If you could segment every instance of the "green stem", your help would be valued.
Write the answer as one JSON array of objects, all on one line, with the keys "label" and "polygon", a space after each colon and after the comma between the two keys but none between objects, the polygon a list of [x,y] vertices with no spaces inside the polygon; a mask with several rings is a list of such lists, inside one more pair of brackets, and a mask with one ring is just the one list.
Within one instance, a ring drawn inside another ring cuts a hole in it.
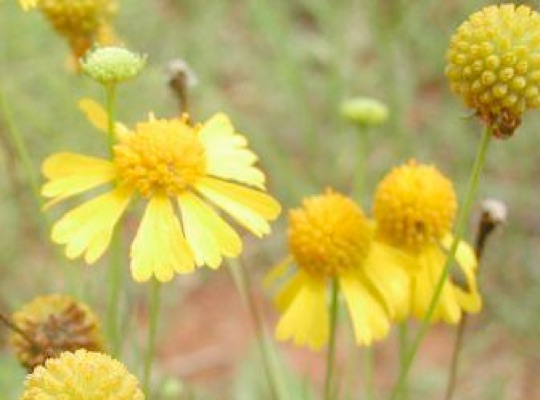
[{"label": "green stem", "polygon": [[373,346],[369,346],[364,348],[364,376],[365,396],[365,400],[374,400],[374,378],[375,356],[375,350]]},{"label": "green stem", "polygon": [[457,249],[459,241],[463,235],[478,186],[480,175],[485,162],[488,147],[492,135],[492,131],[490,127],[485,127],[477,152],[470,178],[463,206],[458,217],[453,240],[440,277],[438,281],[428,309],[410,349],[405,358],[403,368],[400,373],[397,383],[394,387],[389,398],[391,400],[397,399],[402,390],[403,386],[407,380],[410,369],[420,346],[428,331],[430,322],[437,306],[445,283]]},{"label": "green stem", "polygon": [[247,307],[255,329],[258,349],[259,350],[270,393],[273,400],[279,400],[280,397],[277,380],[269,350],[267,340],[267,335],[261,314],[258,308],[252,292],[249,274],[243,262],[237,259],[230,259],[229,264],[234,281]]},{"label": "green stem", "polygon": [[[405,368],[406,358],[408,345],[409,335],[407,322],[405,321],[398,325],[399,345],[399,356],[400,374]],[[408,400],[409,396],[408,380],[407,377],[404,381],[402,389],[400,396],[401,400]]]},{"label": "green stem", "polygon": [[458,369],[459,359],[463,343],[463,339],[466,326],[467,322],[467,315],[465,314],[461,318],[458,328],[455,341],[454,348],[451,365],[450,373],[446,392],[445,396],[445,400],[451,400],[453,396],[456,385],[457,373]]},{"label": "green stem", "polygon": [[339,288],[337,279],[335,277],[332,282],[330,310],[330,323],[329,328],[330,334],[327,353],[326,364],[326,371],[324,395],[324,400],[332,400],[334,392],[334,380],[335,364],[336,342],[336,336],[337,324],[339,309],[338,296]]},{"label": "green stem", "polygon": [[151,289],[150,308],[150,316],[147,340],[147,345],[146,354],[144,362],[143,381],[143,389],[147,399],[151,398],[150,394],[151,378],[151,371],[153,362],[155,357],[156,337],[159,316],[161,284],[157,280],[153,280]]}]

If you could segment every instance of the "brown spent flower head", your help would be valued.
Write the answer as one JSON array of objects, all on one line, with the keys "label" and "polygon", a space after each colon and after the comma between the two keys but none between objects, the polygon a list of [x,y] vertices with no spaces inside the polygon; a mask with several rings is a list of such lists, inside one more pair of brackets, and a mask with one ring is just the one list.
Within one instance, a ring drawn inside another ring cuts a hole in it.
[{"label": "brown spent flower head", "polygon": [[11,335],[10,342],[13,347],[20,362],[30,373],[37,365],[43,365],[48,358],[59,356],[63,351],[74,351],[82,348],[94,351],[101,351],[105,348],[99,320],[87,305],[80,303],[68,296],[56,294],[38,297],[22,307],[19,311],[14,313],[12,318],[15,325],[25,333],[27,338],[32,338],[31,342],[16,332]]},{"label": "brown spent flower head", "polygon": [[540,108],[540,14],[523,5],[506,4],[489,6],[471,15],[468,20],[461,24],[452,38],[446,56],[447,63],[445,73],[449,79],[452,92],[462,97],[466,106],[475,110],[478,116],[493,129],[494,137],[505,138],[511,136],[520,123],[526,109]]},{"label": "brown spent flower head", "polygon": [[75,352],[64,352],[57,358],[47,360],[45,366],[38,366],[26,379],[24,392],[19,400],[144,400],[145,396],[141,390],[138,380],[131,374],[122,363],[113,359],[108,355],[96,352],[90,352],[82,349]]}]

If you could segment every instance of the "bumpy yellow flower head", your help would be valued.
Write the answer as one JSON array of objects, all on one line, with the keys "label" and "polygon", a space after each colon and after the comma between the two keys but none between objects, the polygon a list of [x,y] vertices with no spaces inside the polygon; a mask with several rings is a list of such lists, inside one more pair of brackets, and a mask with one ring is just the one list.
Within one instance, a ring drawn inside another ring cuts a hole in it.
[{"label": "bumpy yellow flower head", "polygon": [[330,277],[335,276],[342,272],[360,267],[368,252],[371,241],[371,230],[364,214],[357,204],[350,199],[340,194],[328,190],[323,196],[311,197],[305,200],[302,208],[291,210],[289,216],[289,225],[288,236],[290,250],[298,266],[311,274]]},{"label": "bumpy yellow flower head", "polygon": [[[99,320],[89,307],[76,301],[68,296],[60,295],[39,296],[12,315],[13,321],[18,328],[25,332],[26,336],[32,339],[34,343],[30,343],[17,332],[12,335],[10,341],[16,352],[18,358],[24,367],[31,371],[38,365],[43,365],[47,358],[59,356],[63,351],[74,351],[81,348],[94,351],[100,351],[104,349],[103,338],[100,326]],[[38,345],[37,349],[34,344]]]},{"label": "bumpy yellow flower head", "polygon": [[474,14],[458,28],[451,41],[447,55],[446,74],[450,81],[451,90],[462,98],[467,106],[476,110],[480,118],[493,128],[494,135],[498,137],[509,137],[520,123],[522,114],[527,108],[540,108],[540,14],[523,5],[506,4],[489,6]]},{"label": "bumpy yellow flower head", "polygon": [[376,191],[374,202],[374,212],[378,227],[378,234],[385,240],[394,245],[414,251],[421,249],[425,245],[438,242],[450,231],[454,221],[457,205],[456,197],[453,187],[452,182],[445,177],[433,166],[420,164],[412,160],[406,164],[391,171],[380,183]]},{"label": "bumpy yellow flower head", "polygon": [[79,350],[74,353],[68,352],[63,353],[59,358],[47,360],[45,367],[39,366],[27,378],[25,384],[25,391],[19,400],[143,400],[144,396],[135,377],[131,375],[124,365],[107,355],[83,350]]}]

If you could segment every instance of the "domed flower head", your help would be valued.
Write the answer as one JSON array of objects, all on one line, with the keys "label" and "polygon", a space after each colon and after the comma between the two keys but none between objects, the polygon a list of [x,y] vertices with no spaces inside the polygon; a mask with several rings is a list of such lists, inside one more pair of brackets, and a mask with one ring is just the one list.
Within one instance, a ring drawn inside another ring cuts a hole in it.
[{"label": "domed flower head", "polygon": [[407,313],[407,273],[393,263],[388,263],[388,258],[395,257],[392,250],[386,250],[372,241],[372,228],[359,206],[350,199],[328,189],[324,194],[305,199],[301,208],[291,210],[289,216],[288,238],[290,257],[270,273],[269,278],[273,279],[286,273],[292,262],[297,266],[275,300],[282,314],[276,329],[276,335],[279,340],[292,339],[295,344],[308,346],[313,349],[319,349],[327,342],[329,333],[329,287],[332,281],[336,280],[345,299],[348,311],[353,323],[356,343],[368,345],[387,336],[390,326],[390,319]]},{"label": "domed flower head", "polygon": [[57,358],[48,360],[44,366],[39,366],[26,378],[25,389],[19,400],[55,400],[59,399],[66,400],[143,400],[144,396],[135,377],[128,371],[124,365],[105,354],[83,350],[79,350],[75,352],[64,352]]},{"label": "domed flower head", "polygon": [[[41,191],[44,196],[52,199],[49,205],[109,183],[109,190],[66,213],[53,227],[51,237],[54,242],[66,245],[66,256],[71,259],[84,255],[85,261],[91,264],[100,258],[108,247],[115,227],[131,202],[140,198],[146,203],[146,208],[131,247],[131,272],[135,281],[146,281],[153,276],[163,282],[171,280],[175,273],[190,273],[197,266],[219,267],[223,257],[237,257],[242,250],[242,242],[239,236],[217,211],[219,209],[256,236],[262,236],[270,232],[269,221],[274,220],[280,212],[280,204],[265,192],[265,176],[254,164],[258,157],[247,148],[247,140],[235,131],[228,117],[218,113],[203,124],[191,124],[187,116],[179,119],[158,119],[151,115],[147,121],[138,123],[131,131],[118,124],[118,141],[113,147],[112,159],[106,159],[65,152],[52,155],[43,162],[43,172],[48,180]],[[98,104],[87,100],[81,103],[97,127],[105,127],[105,114]]]},{"label": "domed flower head", "polygon": [[105,46],[115,44],[117,40],[110,24],[117,10],[118,7],[117,0],[20,0],[24,9],[34,8],[38,8],[53,27],[56,32],[67,39],[73,55],[73,63],[78,67],[78,61],[94,43]]},{"label": "domed flower head", "polygon": [[[12,319],[15,325],[26,334],[24,338],[18,333],[13,333],[10,340],[22,365],[30,371],[39,365],[43,365],[48,358],[57,356],[66,351],[74,351],[81,348],[94,351],[102,351],[104,347],[103,338],[99,321],[97,317],[88,306],[68,296],[56,294],[38,297],[24,306],[13,315]],[[31,338],[32,344],[26,339]]]},{"label": "domed flower head", "polygon": [[[411,294],[411,310],[413,315],[421,319],[427,311],[436,286],[444,267],[449,249],[453,240],[451,232],[455,217],[457,205],[456,197],[452,183],[433,166],[420,164],[413,160],[394,169],[379,183],[374,200],[374,214],[376,222],[376,240],[405,252],[415,259],[414,269],[408,268],[412,279]],[[440,320],[454,324],[460,320],[462,311],[477,312],[481,306],[481,298],[478,292],[475,275],[477,266],[476,258],[472,249],[466,242],[460,241],[455,258],[459,267],[454,268],[453,273],[444,284],[442,294],[432,320]]]},{"label": "domed flower head", "polygon": [[496,137],[509,137],[520,124],[522,115],[526,109],[540,107],[540,14],[523,5],[506,4],[489,6],[471,15],[457,30],[451,40],[447,55],[446,74],[450,81],[451,90],[463,98],[466,106],[476,110],[478,116],[491,126]]}]

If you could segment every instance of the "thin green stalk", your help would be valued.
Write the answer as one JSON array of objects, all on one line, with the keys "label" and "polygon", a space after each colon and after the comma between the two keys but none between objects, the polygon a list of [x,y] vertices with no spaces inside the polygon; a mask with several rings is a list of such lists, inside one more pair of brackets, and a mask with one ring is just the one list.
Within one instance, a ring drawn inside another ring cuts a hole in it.
[{"label": "thin green stalk", "polygon": [[155,356],[156,338],[160,304],[161,283],[156,280],[153,280],[152,285],[150,303],[149,301],[150,309],[150,316],[147,340],[146,356],[144,361],[143,382],[143,388],[146,398],[150,399],[151,373],[152,366]]},{"label": "thin green stalk", "polygon": [[421,324],[418,332],[404,360],[404,364],[399,376],[397,383],[394,387],[389,398],[391,400],[395,400],[402,391],[403,386],[407,380],[410,369],[420,346],[428,331],[430,322],[437,306],[452,263],[454,261],[455,255],[460,238],[463,236],[473,202],[477,191],[480,175],[485,162],[488,147],[492,135],[492,131],[490,127],[485,127],[476,155],[463,205],[458,217],[453,240],[444,266],[433,295],[427,312]]},{"label": "thin green stalk", "polygon": [[[120,232],[115,232],[111,241],[110,249],[109,270],[108,282],[109,286],[109,294],[107,314],[107,331],[113,357],[119,357],[120,353],[120,338],[119,329],[120,299],[122,279],[121,242],[121,236]],[[116,87],[113,85],[105,86],[106,97],[107,129],[109,141],[109,151],[112,157],[116,134],[115,130],[116,112]]]},{"label": "thin green stalk", "polygon": [[[405,365],[409,338],[408,325],[406,321],[405,321],[398,325],[399,345],[399,358],[400,372],[405,369]],[[400,395],[400,400],[408,400],[409,394],[408,379],[405,379],[403,385]]]},{"label": "thin green stalk", "polygon": [[230,259],[229,264],[234,281],[248,309],[256,334],[257,344],[262,360],[263,367],[267,378],[267,382],[272,400],[279,400],[280,396],[277,378],[268,346],[267,339],[267,335],[261,314],[252,293],[250,279],[248,272],[243,262],[238,259]]},{"label": "thin green stalk", "polygon": [[332,281],[331,295],[329,331],[330,334],[327,353],[326,364],[326,372],[324,394],[324,400],[332,400],[334,392],[335,357],[336,353],[336,336],[337,324],[339,309],[338,297],[339,287],[337,279],[335,277]]},{"label": "thin green stalk", "polygon": [[356,170],[354,174],[353,188],[352,192],[353,198],[358,199],[362,204],[366,193],[366,184],[368,165],[367,159],[368,153],[368,142],[369,128],[364,125],[359,125],[357,131],[357,151],[355,155],[356,159],[357,159]]},{"label": "thin green stalk", "polygon": [[460,321],[457,331],[451,365],[447,388],[445,396],[445,400],[449,400],[452,399],[456,385],[458,365],[459,363],[459,358],[463,344],[463,339],[466,326],[468,318],[467,314],[463,314],[462,318]]},{"label": "thin green stalk", "polygon": [[364,385],[365,393],[364,400],[373,400],[375,391],[374,388],[374,383],[375,361],[375,350],[373,346],[369,346],[364,349],[364,366],[363,370],[364,374]]}]

